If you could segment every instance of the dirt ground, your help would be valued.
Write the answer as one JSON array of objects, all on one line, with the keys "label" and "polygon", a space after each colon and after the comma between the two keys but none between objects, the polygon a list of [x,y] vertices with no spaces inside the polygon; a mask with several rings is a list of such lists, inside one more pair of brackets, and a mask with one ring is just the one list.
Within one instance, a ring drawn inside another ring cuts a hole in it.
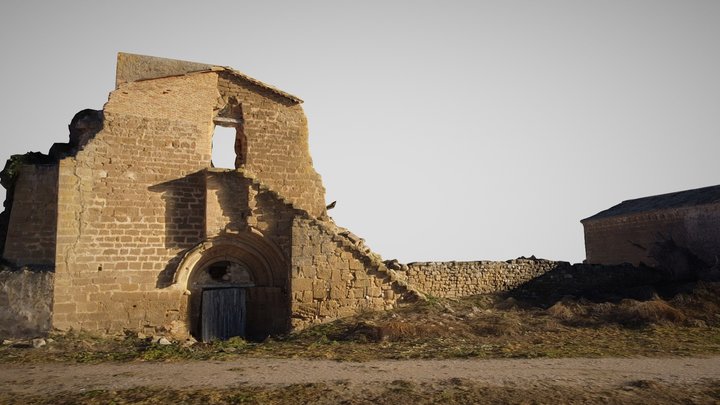
[{"label": "dirt ground", "polygon": [[[344,384],[346,389],[355,390],[354,396],[362,396],[362,387],[403,381],[407,384],[429,384],[463,380],[484,386],[541,389],[556,386],[582,389],[588,393],[611,389],[628,389],[638,385],[687,386],[712,383],[716,385],[720,377],[720,357],[690,358],[601,358],[458,360],[388,360],[357,363],[321,360],[246,358],[230,361],[144,362],[87,364],[50,363],[30,365],[4,364],[0,370],[0,398],[10,398],[14,396],[37,395],[47,398],[65,393],[80,393],[92,391],[119,391],[138,388],[182,390],[203,389],[228,389],[239,387],[275,388],[300,384]],[[702,403],[714,403],[711,399],[706,398]]]}]

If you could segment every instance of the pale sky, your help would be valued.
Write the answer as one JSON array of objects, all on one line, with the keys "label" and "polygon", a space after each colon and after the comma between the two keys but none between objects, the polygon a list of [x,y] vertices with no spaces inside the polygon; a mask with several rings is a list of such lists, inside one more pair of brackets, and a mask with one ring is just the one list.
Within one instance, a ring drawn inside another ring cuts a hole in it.
[{"label": "pale sky", "polygon": [[660,0],[577,1],[137,1],[1,1],[0,6],[0,102],[1,162],[16,153],[48,150],[53,142],[67,141],[67,126],[74,114],[84,108],[101,109],[114,85],[116,52],[122,51],[229,66],[302,98],[309,122],[311,154],[326,187],[328,202],[339,201],[331,213],[337,223],[366,239],[367,244],[386,259],[397,258],[402,262],[441,260],[503,260],[525,255],[577,262],[585,258],[581,220],[626,199],[720,184],[720,1]]}]

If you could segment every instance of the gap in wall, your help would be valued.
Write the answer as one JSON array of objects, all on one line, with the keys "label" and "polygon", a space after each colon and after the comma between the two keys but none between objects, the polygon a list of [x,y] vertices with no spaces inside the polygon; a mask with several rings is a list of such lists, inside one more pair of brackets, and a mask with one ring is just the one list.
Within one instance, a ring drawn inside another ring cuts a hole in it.
[{"label": "gap in wall", "polygon": [[235,149],[235,144],[237,133],[236,128],[232,127],[225,127],[216,125],[213,135],[212,152],[212,163],[215,168],[235,169],[236,154]]}]

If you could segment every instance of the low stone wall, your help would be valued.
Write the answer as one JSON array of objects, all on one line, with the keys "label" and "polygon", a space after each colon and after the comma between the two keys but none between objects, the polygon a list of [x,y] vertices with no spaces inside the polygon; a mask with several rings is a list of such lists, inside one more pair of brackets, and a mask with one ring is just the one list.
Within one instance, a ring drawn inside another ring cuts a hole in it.
[{"label": "low stone wall", "polygon": [[52,300],[54,273],[47,271],[31,271],[25,269],[17,271],[0,270],[0,337],[35,337],[46,334],[51,329]]},{"label": "low stone wall", "polygon": [[650,284],[662,280],[662,274],[650,268],[633,266],[628,264],[612,266],[581,264],[577,264],[539,259],[526,259],[522,258],[503,262],[492,261],[458,262],[423,262],[411,263],[404,267],[408,284],[432,296],[441,297],[460,297],[478,294],[508,291],[521,291],[533,295],[562,295],[622,289],[644,284]]},{"label": "low stone wall", "polygon": [[506,262],[485,261],[463,262],[425,262],[409,263],[406,271],[408,283],[415,286],[422,291],[432,296],[439,297],[459,297],[510,290],[553,269],[557,262],[524,260],[514,260]]}]

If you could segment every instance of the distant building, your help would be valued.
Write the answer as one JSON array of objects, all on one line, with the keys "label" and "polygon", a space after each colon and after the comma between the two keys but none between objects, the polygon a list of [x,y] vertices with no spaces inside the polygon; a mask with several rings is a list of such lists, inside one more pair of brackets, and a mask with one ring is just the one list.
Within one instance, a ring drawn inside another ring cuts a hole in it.
[{"label": "distant building", "polygon": [[581,221],[584,227],[587,262],[595,264],[619,264],[625,262],[636,264],[642,262],[651,266],[657,264],[651,254],[651,250],[657,242],[671,238],[679,246],[685,247],[707,263],[712,265],[720,254],[720,185],[628,200]]}]

